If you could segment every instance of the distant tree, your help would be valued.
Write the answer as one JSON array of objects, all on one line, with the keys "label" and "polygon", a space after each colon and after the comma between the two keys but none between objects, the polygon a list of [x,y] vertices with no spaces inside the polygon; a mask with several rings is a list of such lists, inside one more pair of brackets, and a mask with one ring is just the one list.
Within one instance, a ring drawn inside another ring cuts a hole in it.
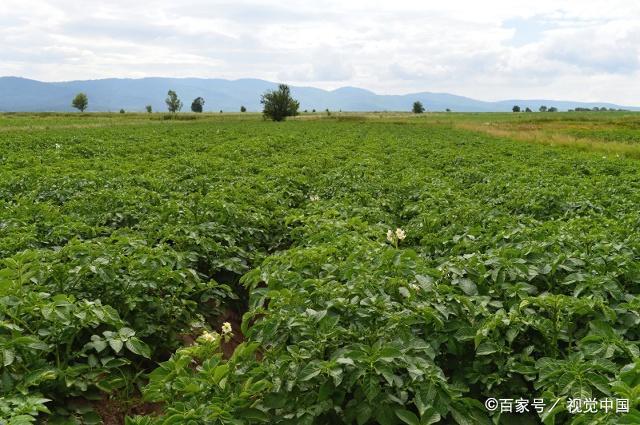
[{"label": "distant tree", "polygon": [[223,112],[223,110],[220,110],[219,113],[222,114]]},{"label": "distant tree", "polygon": [[152,113],[152,105],[146,105],[145,108],[147,113]]},{"label": "distant tree", "polygon": [[81,92],[76,95],[72,101],[72,106],[82,112],[87,109],[88,105],[88,98],[86,94]]},{"label": "distant tree", "polygon": [[514,105],[512,109],[513,112],[516,113],[521,111],[520,106],[516,105]]},{"label": "distant tree", "polygon": [[119,113],[122,114],[126,113],[125,112],[125,110],[124,109],[120,109]]},{"label": "distant tree", "polygon": [[539,112],[547,112],[548,109],[547,106],[543,105],[539,107]]},{"label": "distant tree", "polygon": [[204,109],[204,99],[201,97],[196,97],[191,104],[191,112],[201,113]]},{"label": "distant tree", "polygon": [[556,112],[558,111],[557,107],[550,107],[548,110],[548,112]]},{"label": "distant tree", "polygon": [[308,113],[308,110],[306,109],[305,108],[304,113]]},{"label": "distant tree", "polygon": [[263,114],[265,118],[269,118],[275,121],[282,121],[289,116],[294,116],[298,114],[299,102],[292,98],[289,87],[284,84],[280,84],[277,90],[269,91],[265,92],[261,97],[261,102],[263,105]]},{"label": "distant tree", "polygon": [[425,109],[423,105],[420,101],[415,101],[413,104],[412,108],[412,112],[416,114],[424,113]]},{"label": "distant tree", "polygon": [[326,112],[326,114],[329,116],[331,116],[331,113],[329,109],[327,107]]},{"label": "distant tree", "polygon": [[241,106],[240,111],[241,112],[243,113],[247,111],[246,107],[245,106]]},{"label": "distant tree", "polygon": [[202,113],[203,111],[203,107],[205,103],[205,101],[202,97],[198,97],[192,101],[191,108],[192,112],[197,113]]},{"label": "distant tree", "polygon": [[446,108],[446,112],[451,112],[451,109],[450,108]]},{"label": "distant tree", "polygon": [[526,107],[525,112],[529,113],[533,111],[528,107]]},{"label": "distant tree", "polygon": [[313,108],[312,113],[315,113],[317,111],[314,109]]},{"label": "distant tree", "polygon": [[179,99],[175,91],[171,90],[169,90],[165,102],[167,105],[169,112],[174,113],[179,112],[182,108],[183,104]]}]

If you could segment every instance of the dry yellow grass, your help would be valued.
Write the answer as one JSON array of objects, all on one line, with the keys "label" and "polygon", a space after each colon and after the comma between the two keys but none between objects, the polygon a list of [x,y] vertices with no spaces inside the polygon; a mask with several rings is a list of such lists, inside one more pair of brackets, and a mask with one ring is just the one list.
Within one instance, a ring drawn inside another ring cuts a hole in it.
[{"label": "dry yellow grass", "polygon": [[558,146],[587,151],[591,151],[603,153],[609,155],[617,155],[631,158],[640,159],[640,144],[632,144],[616,142],[607,142],[586,138],[577,138],[573,136],[556,132],[551,129],[542,129],[542,127],[537,125],[527,125],[513,126],[509,128],[505,128],[499,124],[489,123],[458,122],[453,125],[462,129],[480,132],[493,136],[507,138],[532,143],[554,146]]}]

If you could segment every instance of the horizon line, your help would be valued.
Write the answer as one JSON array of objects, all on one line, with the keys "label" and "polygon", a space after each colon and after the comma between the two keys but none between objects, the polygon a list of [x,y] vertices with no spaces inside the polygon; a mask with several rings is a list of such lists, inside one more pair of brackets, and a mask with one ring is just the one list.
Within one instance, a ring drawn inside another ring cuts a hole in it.
[{"label": "horizon line", "polygon": [[513,98],[494,100],[486,100],[449,92],[433,91],[423,91],[411,92],[400,94],[391,94],[379,93],[367,88],[348,85],[339,87],[334,89],[325,89],[310,85],[296,85],[280,81],[276,82],[260,78],[245,77],[236,79],[213,77],[171,77],[155,76],[133,77],[106,77],[85,79],[46,81],[28,77],[13,75],[5,75],[0,78],[12,78],[32,81],[44,84],[58,84],[112,80],[134,80],[157,79],[190,80],[215,80],[231,82],[248,81],[259,81],[274,84],[286,84],[295,88],[308,88],[330,92],[335,92],[344,89],[354,89],[366,91],[378,96],[396,96],[401,97],[406,96],[427,94],[455,96],[475,101],[490,103],[517,102],[556,102],[597,103],[606,104],[623,107],[640,108],[640,106],[619,104],[613,101],[595,100],[567,100],[555,98],[539,98],[535,99],[521,98]]}]

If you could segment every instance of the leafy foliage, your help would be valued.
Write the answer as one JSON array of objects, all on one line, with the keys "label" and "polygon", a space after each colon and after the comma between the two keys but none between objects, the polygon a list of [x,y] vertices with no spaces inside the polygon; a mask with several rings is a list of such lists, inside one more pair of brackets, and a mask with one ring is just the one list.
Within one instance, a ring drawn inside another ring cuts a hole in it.
[{"label": "leafy foliage", "polygon": [[205,102],[205,101],[202,97],[198,97],[193,100],[191,107],[192,112],[198,113],[202,113]]},{"label": "leafy foliage", "polygon": [[182,108],[183,104],[182,102],[178,97],[175,91],[171,90],[169,90],[167,94],[167,99],[166,97],[165,102],[167,106],[169,112],[174,113],[179,112]]},{"label": "leafy foliage", "polygon": [[[162,415],[129,417],[128,424],[433,424],[510,424],[514,418],[487,412],[482,403],[488,397],[566,399],[578,397],[629,398],[630,414],[570,415],[564,408],[542,417],[535,412],[516,417],[517,423],[592,424],[631,423],[640,416],[639,287],[640,222],[637,163],[632,160],[498,139],[442,124],[345,121],[292,121],[279,126],[219,119],[216,126],[197,120],[186,123],[155,121],[134,126],[97,126],[81,130],[63,127],[41,131],[6,130],[0,150],[0,341],[2,388],[0,414],[14,422],[71,417],[89,423],[91,414],[69,408],[71,398],[93,399],[98,393],[131,394],[145,382],[144,399],[163,405]],[[229,309],[245,312],[241,324],[233,323],[234,344],[214,332]]]},{"label": "leafy foliage", "polygon": [[268,118],[274,121],[283,121],[286,117],[298,115],[299,102],[292,98],[289,87],[284,84],[280,84],[277,90],[268,91],[261,96],[261,102],[263,105],[263,114],[265,118]]},{"label": "leafy foliage", "polygon": [[88,96],[84,93],[78,93],[74,98],[72,101],[72,106],[77,109],[81,112],[83,112],[87,109],[88,105]]}]

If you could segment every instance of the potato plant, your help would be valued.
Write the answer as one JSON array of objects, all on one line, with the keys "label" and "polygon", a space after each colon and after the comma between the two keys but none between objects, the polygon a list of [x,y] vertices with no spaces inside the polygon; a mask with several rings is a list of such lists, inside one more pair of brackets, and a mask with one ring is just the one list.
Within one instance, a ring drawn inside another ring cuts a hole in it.
[{"label": "potato plant", "polygon": [[[9,125],[0,135],[0,270],[0,418],[11,424],[46,422],[98,423],[95,407],[104,397],[157,404],[156,414],[129,414],[128,424],[383,424],[631,424],[640,421],[640,303],[639,176],[636,160],[509,140],[437,122],[337,120],[291,121],[281,125],[249,120],[201,119],[186,123],[122,118],[118,125],[105,125],[98,116],[94,127],[59,126],[41,130]],[[559,401],[554,410],[503,413],[485,408],[487,398]],[[628,399],[628,413],[604,412],[573,414],[566,408],[569,399]],[[241,320],[222,324],[235,313]]]}]

